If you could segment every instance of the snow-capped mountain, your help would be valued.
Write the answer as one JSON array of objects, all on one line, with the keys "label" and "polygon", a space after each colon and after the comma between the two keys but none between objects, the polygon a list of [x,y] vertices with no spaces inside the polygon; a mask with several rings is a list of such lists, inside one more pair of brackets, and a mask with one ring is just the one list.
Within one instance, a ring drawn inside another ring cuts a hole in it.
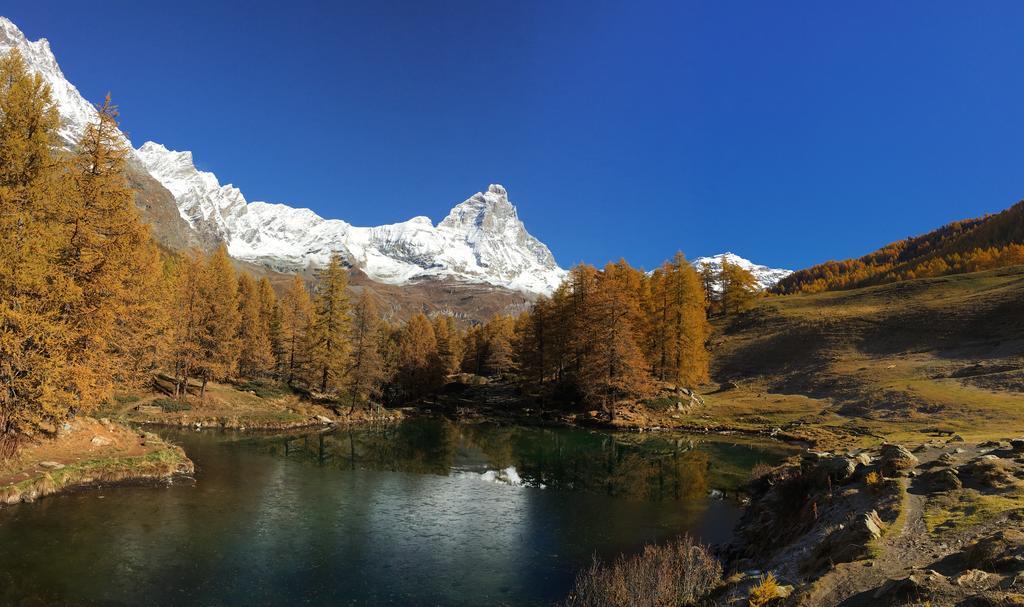
[{"label": "snow-capped mountain", "polygon": [[196,170],[191,153],[172,151],[157,143],[147,142],[136,151],[148,171],[175,195],[182,216],[197,231],[225,242],[232,257],[265,264],[283,271],[325,264],[333,251],[340,251],[352,265],[359,268],[374,280],[396,285],[424,277],[448,277],[471,282],[481,282],[531,293],[551,293],[566,275],[545,245],[527,232],[503,186],[493,185],[454,207],[446,218],[435,226],[428,217],[417,217],[401,223],[372,227],[357,227],[338,219],[325,219],[310,210],[262,202],[247,203],[241,191],[230,185],[221,185],[213,173]]},{"label": "snow-capped mountain", "polygon": [[[373,279],[395,285],[425,277],[448,277],[463,281],[490,284],[528,293],[549,293],[560,283],[565,273],[556,263],[547,247],[527,232],[502,186],[494,185],[453,208],[448,217],[435,226],[427,217],[417,217],[402,223],[367,228],[352,226],[344,221],[323,219],[310,210],[259,202],[248,204],[240,190],[230,185],[220,185],[215,174],[196,170],[190,152],[174,152],[150,141],[134,152],[130,165],[137,162],[173,195],[182,219],[197,233],[198,239],[177,233],[170,239],[184,246],[197,242],[224,241],[235,258],[263,263],[283,270],[322,265],[336,249]],[[40,74],[48,85],[61,115],[60,141],[68,149],[79,140],[87,125],[97,119],[96,110],[65,77],[46,39],[30,42],[13,22],[0,16],[0,54],[18,48],[31,70]],[[140,202],[143,212],[153,211],[151,201]]]},{"label": "snow-capped mountain", "polygon": [[723,259],[729,263],[740,267],[752,273],[762,289],[768,289],[793,272],[786,269],[775,269],[754,263],[730,252],[726,252],[715,256],[695,258],[691,263],[696,269],[700,270],[707,266],[717,273],[721,268]]},{"label": "snow-capped mountain", "polygon": [[5,17],[0,17],[0,53],[5,54],[12,49],[18,49],[32,71],[39,73],[51,89],[51,94],[58,107],[62,119],[59,134],[64,145],[69,147],[78,141],[83,133],[87,124],[97,120],[96,110],[65,77],[58,64],[47,39],[43,38],[36,41],[29,41],[16,25]]},{"label": "snow-capped mountain", "polygon": [[[557,265],[548,247],[527,232],[503,186],[495,184],[455,206],[444,220],[435,225],[428,217],[416,217],[401,223],[372,227],[357,227],[337,219],[325,219],[310,210],[279,204],[247,202],[241,191],[231,185],[221,185],[213,173],[197,170],[190,152],[176,152],[150,141],[133,151],[129,163],[129,178],[139,191],[137,202],[144,218],[155,226],[155,233],[165,245],[180,249],[201,243],[226,242],[231,256],[286,271],[324,264],[335,250],[377,282],[400,284],[423,278],[444,277],[472,283],[495,285],[526,293],[551,293],[562,281],[567,273]],[[14,23],[0,16],[0,54],[18,48],[31,70],[40,74],[49,86],[61,116],[60,138],[68,149],[78,141],[88,124],[97,119],[96,110],[64,76],[46,39],[30,42]],[[696,267],[719,267],[722,256],[754,273],[762,287],[769,288],[791,272],[760,266],[730,253],[693,260]]]}]

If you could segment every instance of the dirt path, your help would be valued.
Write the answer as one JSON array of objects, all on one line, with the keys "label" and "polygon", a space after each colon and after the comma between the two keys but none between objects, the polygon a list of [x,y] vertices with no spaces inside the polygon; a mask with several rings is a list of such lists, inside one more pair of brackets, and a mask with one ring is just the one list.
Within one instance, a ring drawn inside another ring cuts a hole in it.
[{"label": "dirt path", "polygon": [[[878,599],[874,597],[875,590],[888,580],[904,578],[916,570],[925,569],[951,551],[948,546],[936,543],[928,531],[924,516],[927,493],[921,485],[923,481],[920,476],[900,479],[905,491],[900,517],[884,533],[877,545],[879,555],[872,560],[840,564],[817,580],[801,604],[818,607],[878,607]],[[921,463],[919,470],[925,467],[942,453],[943,449],[933,448],[918,454]]]}]

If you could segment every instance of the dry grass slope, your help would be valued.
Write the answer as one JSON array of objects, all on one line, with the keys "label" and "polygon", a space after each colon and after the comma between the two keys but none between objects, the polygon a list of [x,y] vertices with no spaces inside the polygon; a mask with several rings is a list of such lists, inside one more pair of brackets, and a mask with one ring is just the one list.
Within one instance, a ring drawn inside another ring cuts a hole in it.
[{"label": "dry grass slope", "polygon": [[815,413],[817,423],[856,427],[859,431],[885,434],[891,438],[936,429],[950,430],[979,440],[1024,432],[1024,266],[985,272],[916,280],[847,291],[765,298],[753,311],[717,326],[713,378],[720,382],[735,382],[741,389],[723,393],[719,400],[746,401],[751,411],[769,415],[776,407],[797,413],[803,398],[804,414]]}]

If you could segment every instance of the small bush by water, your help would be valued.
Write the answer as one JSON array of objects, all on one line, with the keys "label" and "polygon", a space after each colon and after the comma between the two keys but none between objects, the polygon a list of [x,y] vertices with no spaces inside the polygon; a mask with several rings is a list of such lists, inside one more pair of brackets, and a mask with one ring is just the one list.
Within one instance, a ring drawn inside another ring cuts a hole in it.
[{"label": "small bush by water", "polygon": [[688,535],[664,545],[647,545],[642,554],[634,556],[621,556],[610,564],[604,564],[595,559],[591,566],[577,577],[572,593],[563,605],[567,607],[670,607],[701,604],[702,600],[721,584],[722,566],[706,546],[696,543]]}]

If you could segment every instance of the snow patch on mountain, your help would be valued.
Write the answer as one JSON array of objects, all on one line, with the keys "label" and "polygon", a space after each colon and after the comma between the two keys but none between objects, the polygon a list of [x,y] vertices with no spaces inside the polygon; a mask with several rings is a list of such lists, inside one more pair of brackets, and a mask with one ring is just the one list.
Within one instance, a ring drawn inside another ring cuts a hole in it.
[{"label": "snow patch on mountain", "polygon": [[428,217],[416,217],[404,222],[373,227],[358,227],[341,220],[324,219],[311,210],[262,202],[248,203],[240,191],[231,185],[221,185],[214,174],[196,169],[191,153],[174,151],[154,142],[147,142],[136,151],[148,171],[175,195],[182,217],[197,231],[226,242],[231,257],[265,264],[283,270],[325,265],[335,250],[374,280],[395,285],[426,277],[447,277],[473,282],[481,282],[531,293],[550,293],[561,283],[565,275],[546,246],[527,232],[504,188],[495,184],[454,207],[445,219],[435,226]]},{"label": "snow patch on mountain", "polygon": [[[97,121],[98,115],[95,107],[84,98],[75,86],[66,79],[58,64],[47,39],[43,38],[30,42],[17,26],[7,18],[0,16],[0,54],[5,54],[16,48],[21,53],[31,71],[39,73],[50,88],[52,99],[56,104],[61,117],[61,125],[58,132],[64,147],[69,149],[79,141],[89,123]],[[127,137],[123,143],[128,144]]]},{"label": "snow patch on mountain", "polygon": [[770,268],[766,266],[756,264],[744,258],[729,252],[712,256],[696,258],[690,263],[699,271],[706,267],[710,267],[713,273],[717,274],[721,269],[723,259],[729,263],[745,269],[753,274],[761,288],[766,290],[772,287],[788,275],[792,274],[792,270]]}]

